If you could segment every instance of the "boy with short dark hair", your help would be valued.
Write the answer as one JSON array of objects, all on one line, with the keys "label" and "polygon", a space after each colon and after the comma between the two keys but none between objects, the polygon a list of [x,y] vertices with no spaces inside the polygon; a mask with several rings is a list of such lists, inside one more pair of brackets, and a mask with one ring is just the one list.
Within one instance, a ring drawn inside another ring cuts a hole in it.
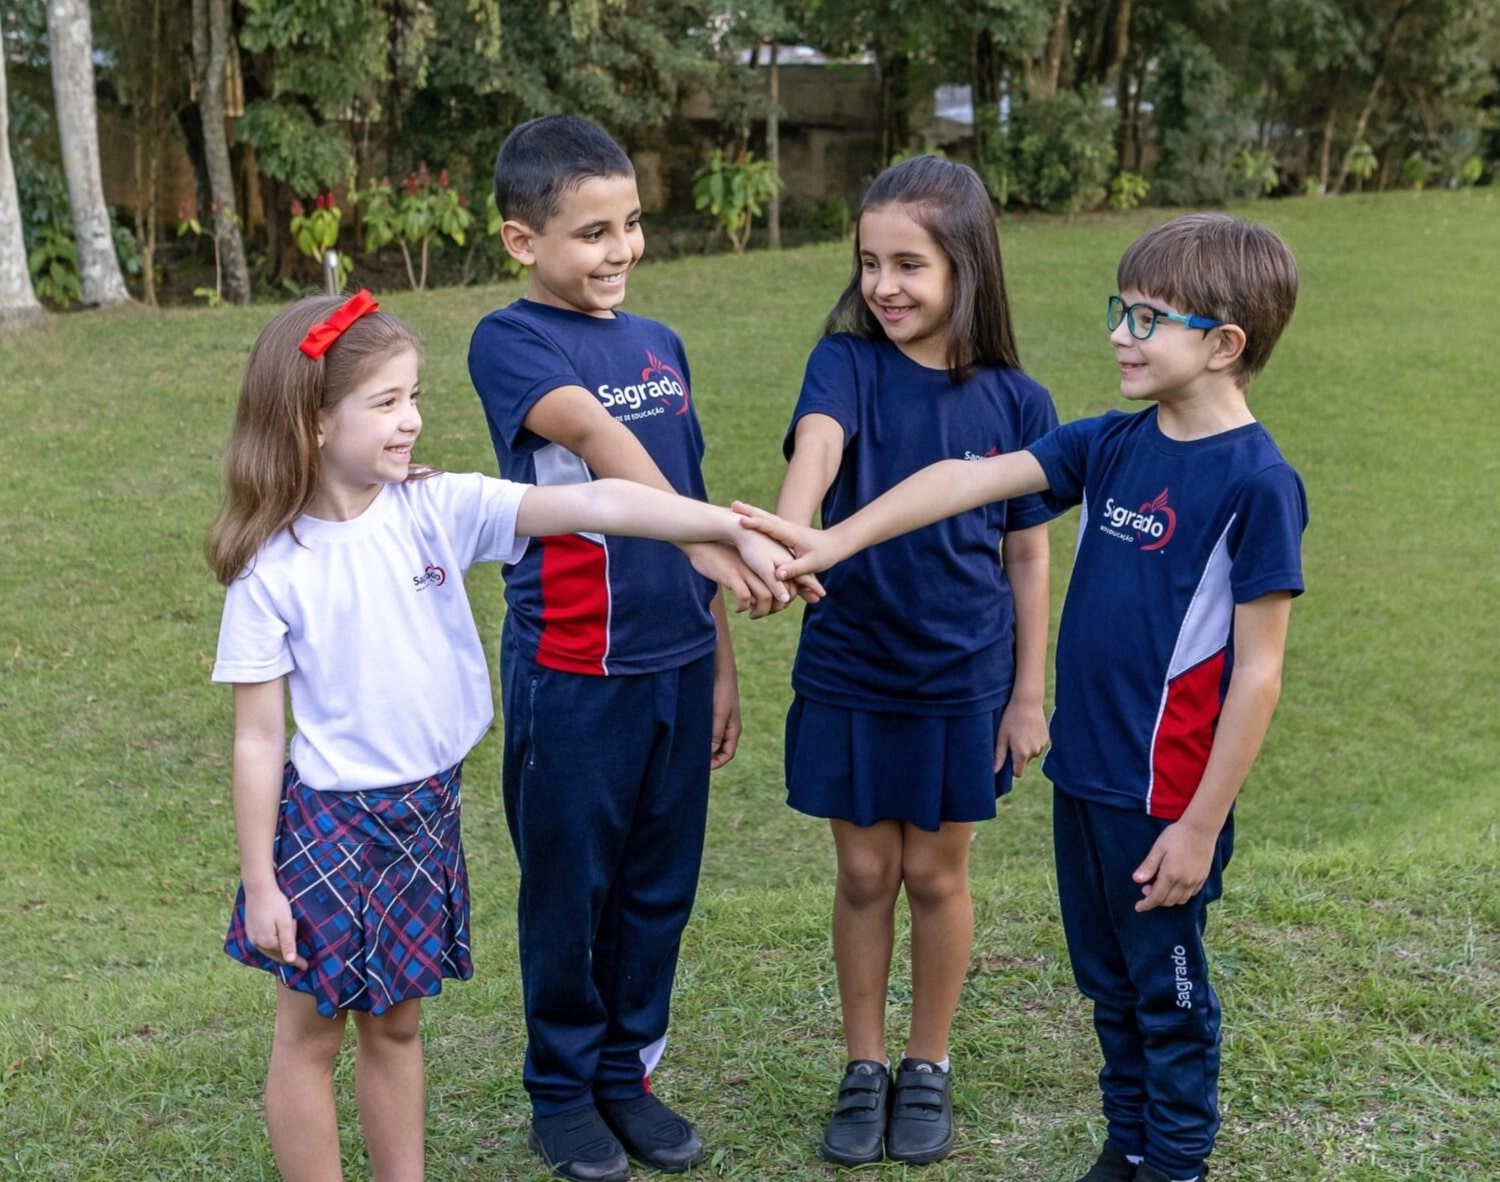
[{"label": "boy with short dark hair", "polygon": [[1150,230],[1124,253],[1107,317],[1126,399],[1155,403],[1139,415],[1116,412],[1062,426],[1023,451],[992,458],[934,463],[826,533],[798,527],[744,506],[750,522],[800,554],[777,571],[782,579],[825,568],[863,547],[984,503],[1048,489],[1056,503],[1083,506],[1077,551],[1057,641],[1056,707],[1044,771],[1054,784],[1054,842],[1062,917],[1077,984],[1094,1005],[1107,1140],[1098,1160],[1079,1182],[1188,1182],[1203,1178],[1218,1126],[1220,1015],[1202,943],[1208,903],[1218,897],[1233,841],[1232,804],[1259,750],[1278,699],[1291,600],[1303,590],[1299,542],[1308,518],[1303,484],[1246,405],[1248,379],[1265,364],[1295,305],[1298,276],[1290,251],[1272,231],[1221,214],[1195,214]]},{"label": "boy with short dark hair", "polygon": [[[709,771],[732,759],[740,732],[735,665],[717,580],[764,613],[787,592],[761,584],[730,549],[578,534],[534,539],[519,562],[505,568],[507,605],[500,658],[504,717],[503,791],[507,821],[521,870],[518,922],[528,1047],[524,1079],[534,1114],[529,1143],[558,1175],[589,1182],[626,1179],[629,1155],[664,1171],[685,1170],[705,1153],[694,1128],[650,1093],[648,1078],[663,1050],[680,938],[692,907],[703,846]],[[640,203],[630,159],[608,134],[584,119],[556,115],[524,123],[509,135],[496,160],[496,194],[505,246],[530,271],[526,296],[484,318],[473,333],[468,363],[506,477],[543,485],[619,477],[703,499],[703,439],[691,402],[689,372],[681,340],[662,324],[616,311],[643,246]]]}]

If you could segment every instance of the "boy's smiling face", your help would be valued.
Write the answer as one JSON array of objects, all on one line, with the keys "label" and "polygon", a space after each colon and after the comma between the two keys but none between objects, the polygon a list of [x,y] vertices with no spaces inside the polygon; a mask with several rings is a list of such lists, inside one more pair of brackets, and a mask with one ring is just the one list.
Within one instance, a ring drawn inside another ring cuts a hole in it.
[{"label": "boy's smiling face", "polygon": [[645,252],[640,203],[635,176],[592,177],[563,195],[560,210],[539,230],[520,222],[508,221],[503,229],[506,246],[517,260],[530,268],[527,298],[540,303],[607,319],[624,299],[629,273]]}]

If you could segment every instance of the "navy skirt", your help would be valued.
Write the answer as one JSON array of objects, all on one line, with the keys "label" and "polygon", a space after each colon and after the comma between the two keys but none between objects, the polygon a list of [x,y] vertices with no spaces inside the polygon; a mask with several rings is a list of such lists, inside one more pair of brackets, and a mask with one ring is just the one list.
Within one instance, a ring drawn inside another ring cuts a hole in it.
[{"label": "navy skirt", "polygon": [[998,774],[994,770],[994,752],[1002,710],[952,717],[847,710],[795,695],[786,722],[785,765],[789,806],[815,817],[841,820],[863,827],[882,821],[900,821],[934,833],[943,822],[974,822],[994,818],[997,798],[1012,787],[1009,758]]},{"label": "navy skirt", "polygon": [[386,789],[347,792],[314,790],[303,784],[291,762],[286,764],[274,851],[277,884],[290,903],[296,926],[296,949],[309,965],[305,971],[267,959],[245,936],[245,890],[240,886],[224,947],[232,958],[275,974],[287,987],[311,994],[325,1018],[350,1009],[380,1014],[401,1001],[438,994],[445,978],[469,979],[473,973],[469,944],[469,890],[459,824],[461,764],[419,782]]}]

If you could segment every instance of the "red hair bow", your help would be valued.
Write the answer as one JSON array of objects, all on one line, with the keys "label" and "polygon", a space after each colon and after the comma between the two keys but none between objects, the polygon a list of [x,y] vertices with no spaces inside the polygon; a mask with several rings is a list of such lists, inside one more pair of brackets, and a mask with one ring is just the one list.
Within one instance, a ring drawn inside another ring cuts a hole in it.
[{"label": "red hair bow", "polygon": [[361,289],[325,320],[312,326],[306,334],[299,347],[302,353],[313,359],[320,359],[331,346],[357,319],[377,309],[379,305],[367,289]]}]

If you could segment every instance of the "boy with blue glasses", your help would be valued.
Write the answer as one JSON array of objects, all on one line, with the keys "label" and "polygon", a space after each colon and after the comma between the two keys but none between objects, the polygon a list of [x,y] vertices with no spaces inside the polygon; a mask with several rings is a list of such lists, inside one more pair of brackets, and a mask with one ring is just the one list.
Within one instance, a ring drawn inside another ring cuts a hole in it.
[{"label": "boy with blue glasses", "polygon": [[1194,214],[1152,229],[1125,252],[1107,315],[1125,398],[1155,404],[1140,414],[1116,412],[1062,426],[1018,453],[928,466],[825,533],[743,507],[750,521],[800,556],[776,572],[783,579],[826,568],[864,547],[978,505],[1045,490],[1058,505],[1082,507],[1077,551],[1058,636],[1053,748],[1043,766],[1054,785],[1054,841],[1061,911],[1076,982],[1091,1001],[1104,1064],[1099,1076],[1108,1136],[1099,1158],[1078,1182],[1190,1182],[1203,1178],[1218,1128],[1220,1005],[1208,978],[1202,934],[1233,846],[1233,802],[1260,748],[1278,699],[1291,600],[1303,590],[1299,541],[1308,519],[1303,485],[1246,404],[1250,377],[1264,366],[1295,305],[1298,275],[1289,249],[1272,231],[1221,214]]}]

